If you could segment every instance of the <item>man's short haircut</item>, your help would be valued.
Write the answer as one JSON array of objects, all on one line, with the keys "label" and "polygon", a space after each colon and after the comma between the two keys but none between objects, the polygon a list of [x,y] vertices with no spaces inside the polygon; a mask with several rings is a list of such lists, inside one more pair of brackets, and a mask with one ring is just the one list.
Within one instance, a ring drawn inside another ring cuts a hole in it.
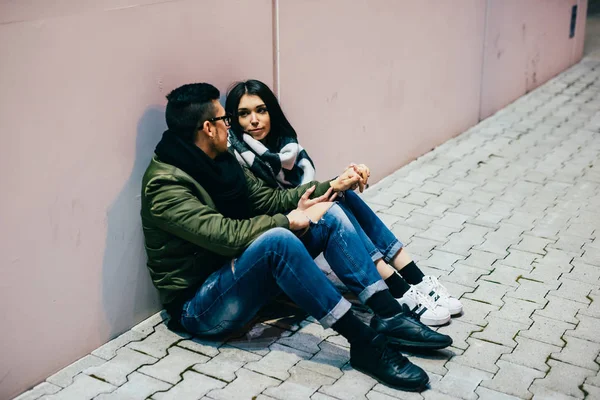
[{"label": "man's short haircut", "polygon": [[167,127],[187,141],[194,141],[196,132],[206,120],[216,117],[216,110],[212,101],[220,99],[220,93],[218,89],[212,85],[207,83],[194,83],[184,85],[173,90],[166,97],[168,101],[165,114]]}]

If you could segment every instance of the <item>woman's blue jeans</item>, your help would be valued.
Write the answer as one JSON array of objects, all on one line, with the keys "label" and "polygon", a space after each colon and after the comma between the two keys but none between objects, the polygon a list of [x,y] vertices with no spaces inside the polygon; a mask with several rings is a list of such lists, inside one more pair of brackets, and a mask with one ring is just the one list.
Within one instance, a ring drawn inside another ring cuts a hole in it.
[{"label": "woman's blue jeans", "polygon": [[337,290],[312,259],[322,252],[334,272],[344,284],[364,302],[377,292],[388,289],[376,269],[371,258],[354,226],[340,205],[334,204],[317,223],[312,223],[310,228],[300,239],[288,230],[281,228],[272,229],[263,234],[248,247],[241,256],[227,263],[219,270],[210,275],[191,300],[184,304],[181,323],[187,331],[204,336],[219,335],[238,330],[251,320],[262,307],[283,291],[298,305],[318,320],[325,327],[330,327],[350,309],[350,304]]},{"label": "woman's blue jeans", "polygon": [[360,238],[371,257],[374,262],[382,258],[386,263],[390,263],[392,259],[399,251],[403,245],[363,200],[353,191],[346,191],[343,196],[339,198],[338,202],[346,214],[358,233]]}]

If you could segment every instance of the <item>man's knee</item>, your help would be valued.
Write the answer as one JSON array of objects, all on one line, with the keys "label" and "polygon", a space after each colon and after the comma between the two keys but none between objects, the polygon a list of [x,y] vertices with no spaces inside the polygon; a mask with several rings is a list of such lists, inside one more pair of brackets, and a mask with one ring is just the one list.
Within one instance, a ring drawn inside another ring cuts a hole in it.
[{"label": "man's knee", "polygon": [[271,247],[290,244],[301,244],[298,238],[289,230],[285,228],[278,227],[269,230],[263,234],[256,240],[256,244],[262,246]]}]

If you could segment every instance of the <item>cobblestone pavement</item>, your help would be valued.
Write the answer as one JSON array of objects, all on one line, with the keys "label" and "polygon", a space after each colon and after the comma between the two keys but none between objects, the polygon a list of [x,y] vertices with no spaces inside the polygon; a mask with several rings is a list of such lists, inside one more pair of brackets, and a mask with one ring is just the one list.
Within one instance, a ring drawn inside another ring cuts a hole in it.
[{"label": "cobblestone pavement", "polygon": [[[347,342],[332,330],[325,330],[309,317],[265,318],[244,335],[221,342],[209,342],[167,330],[161,312],[54,375],[17,399],[224,399],[309,399],[319,400],[342,399],[565,399],[600,399],[600,81],[600,60],[587,59],[464,133],[390,175],[365,193],[365,198],[406,245],[425,273],[436,275],[465,305],[465,313],[438,330],[453,336],[454,346],[429,355],[410,355],[411,360],[430,373],[430,389],[418,395],[393,390],[350,368]],[[370,316],[359,307],[363,319]]]}]

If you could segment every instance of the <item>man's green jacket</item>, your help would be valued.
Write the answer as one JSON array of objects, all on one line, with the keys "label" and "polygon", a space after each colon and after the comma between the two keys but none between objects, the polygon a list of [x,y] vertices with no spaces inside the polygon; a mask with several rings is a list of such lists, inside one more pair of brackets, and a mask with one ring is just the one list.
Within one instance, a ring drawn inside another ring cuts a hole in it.
[{"label": "man's green jacket", "polygon": [[318,186],[312,196],[320,196],[330,188],[329,181],[321,183],[314,181],[295,188],[286,190],[276,189],[267,186],[245,168],[245,174],[254,217],[246,220],[228,219],[218,212],[211,197],[190,175],[169,164],[162,162],[155,156],[146,171],[142,181],[141,215],[150,275],[164,305],[181,302],[182,298],[190,298],[211,273],[224,266],[227,261],[239,256],[255,239],[268,230],[277,227],[289,228],[289,222],[284,214],[296,208],[301,195],[312,185]]}]

